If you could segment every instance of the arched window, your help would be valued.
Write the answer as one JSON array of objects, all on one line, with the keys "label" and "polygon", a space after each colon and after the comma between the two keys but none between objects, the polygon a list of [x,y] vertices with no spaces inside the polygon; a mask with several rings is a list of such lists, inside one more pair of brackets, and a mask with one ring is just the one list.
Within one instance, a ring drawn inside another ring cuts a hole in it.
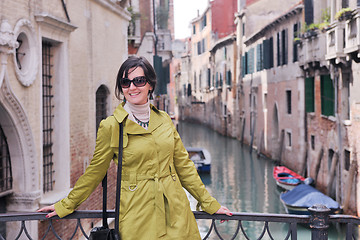
[{"label": "arched window", "polygon": [[9,150],[6,138],[6,137],[0,125],[0,196],[5,195],[8,191],[12,189],[12,184],[13,180],[12,177],[11,164]]},{"label": "arched window", "polygon": [[107,97],[109,93],[109,92],[106,86],[104,85],[102,85],[97,89],[96,94],[96,130],[97,130],[102,119],[105,119],[107,116]]}]

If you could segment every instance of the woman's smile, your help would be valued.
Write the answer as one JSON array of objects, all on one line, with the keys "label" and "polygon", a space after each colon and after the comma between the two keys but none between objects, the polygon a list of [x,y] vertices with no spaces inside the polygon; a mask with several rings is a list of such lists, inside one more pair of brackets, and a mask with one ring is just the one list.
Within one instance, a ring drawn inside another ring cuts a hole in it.
[{"label": "woman's smile", "polygon": [[[140,87],[136,87],[133,82],[131,82],[129,87],[127,88],[122,87],[122,90],[126,100],[133,104],[137,105],[141,105],[146,103],[148,101],[148,97],[149,91],[153,90],[152,89],[151,85],[147,82],[145,86]],[[137,77],[140,77],[145,75],[143,69],[140,67],[136,67],[138,68],[133,68],[129,69],[128,75],[128,79],[132,80]]]}]

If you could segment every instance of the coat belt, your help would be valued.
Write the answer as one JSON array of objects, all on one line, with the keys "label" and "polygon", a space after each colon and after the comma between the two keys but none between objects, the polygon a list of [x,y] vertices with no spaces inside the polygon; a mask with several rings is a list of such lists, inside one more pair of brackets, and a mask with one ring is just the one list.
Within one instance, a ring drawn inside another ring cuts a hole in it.
[{"label": "coat belt", "polygon": [[169,205],[170,227],[175,223],[175,216],[173,216],[173,205],[171,200],[166,195],[164,187],[162,183],[159,179],[171,176],[174,181],[175,177],[169,171],[164,175],[160,176],[157,174],[152,175],[154,176],[148,175],[144,175],[133,173],[135,174],[122,174],[122,181],[130,181],[130,189],[136,189],[137,181],[147,180],[151,180],[155,181],[154,187],[155,197],[155,204],[154,209],[155,207],[156,221],[156,227],[158,238],[166,234],[166,222],[165,201],[165,197]]}]

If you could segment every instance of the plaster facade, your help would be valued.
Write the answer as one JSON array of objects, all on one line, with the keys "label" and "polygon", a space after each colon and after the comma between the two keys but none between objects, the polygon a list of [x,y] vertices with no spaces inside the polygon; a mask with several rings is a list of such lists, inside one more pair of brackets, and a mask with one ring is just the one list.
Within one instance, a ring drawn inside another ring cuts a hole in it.
[{"label": "plaster facade", "polygon": [[[1,197],[1,204],[6,205],[6,211],[34,211],[44,205],[52,204],[65,196],[85,169],[91,159],[95,144],[96,130],[95,122],[96,92],[100,86],[105,86],[109,91],[106,111],[109,116],[118,104],[114,97],[115,79],[119,66],[127,58],[127,27],[131,16],[126,10],[126,1],[90,0],[72,1],[63,6],[60,1],[2,1],[0,9],[1,22],[0,33],[0,51],[1,59],[0,82],[0,125],[6,137],[12,168],[13,187],[11,191]],[[43,103],[44,53],[44,45],[50,46],[51,51],[48,62],[51,66],[52,92],[52,166],[51,190],[44,191],[44,176],[43,163],[44,121]],[[101,200],[98,196],[99,188],[81,208],[101,209]],[[14,235],[19,228],[15,223],[8,223],[6,230],[6,239],[15,239]],[[43,224],[31,223],[30,234],[35,238],[44,231]],[[73,223],[63,223],[54,227],[64,230]],[[89,229],[92,223],[88,222],[84,225]],[[109,183],[109,187],[115,183],[113,178]],[[67,238],[65,231],[63,237]]]}]

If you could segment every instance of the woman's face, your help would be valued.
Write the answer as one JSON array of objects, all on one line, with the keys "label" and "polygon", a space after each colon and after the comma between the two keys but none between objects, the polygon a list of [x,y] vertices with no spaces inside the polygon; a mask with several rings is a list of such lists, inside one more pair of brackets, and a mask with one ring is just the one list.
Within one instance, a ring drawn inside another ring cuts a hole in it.
[{"label": "woman's face", "polygon": [[[133,82],[131,82],[130,87],[126,88],[122,87],[122,90],[125,97],[127,101],[131,103],[136,105],[140,105],[145,104],[148,100],[148,95],[150,90],[152,90],[152,86],[147,82],[146,82],[145,86],[140,87],[136,87]],[[145,76],[143,69],[140,67],[136,67],[138,68],[133,68],[129,69],[128,79],[132,80],[137,77],[140,77]],[[124,76],[122,77],[125,77],[125,73]]]}]

